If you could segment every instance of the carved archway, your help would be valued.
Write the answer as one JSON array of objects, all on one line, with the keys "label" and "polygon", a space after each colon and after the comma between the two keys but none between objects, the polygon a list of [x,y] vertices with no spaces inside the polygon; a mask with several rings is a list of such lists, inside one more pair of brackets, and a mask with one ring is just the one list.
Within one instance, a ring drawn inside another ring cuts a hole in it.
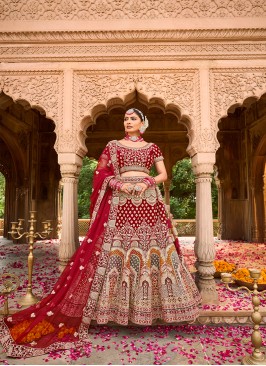
[{"label": "carved archway", "polygon": [[247,240],[259,242],[264,240],[264,207],[263,190],[264,185],[263,181],[265,158],[266,112],[266,94],[259,93],[258,95],[249,96],[243,100],[241,105],[235,102],[227,111],[227,116],[219,120],[219,127],[218,138],[220,145],[216,155],[216,164],[218,168],[218,176],[220,183],[220,200],[222,207],[220,211],[221,213],[222,239]]},{"label": "carved archway", "polygon": [[94,124],[98,116],[104,113],[108,113],[115,107],[119,106],[125,110],[129,106],[136,100],[136,95],[141,103],[149,108],[156,107],[167,112],[171,113],[177,117],[179,121],[185,125],[188,131],[189,142],[188,151],[193,150],[193,141],[196,131],[200,129],[199,112],[199,81],[198,70],[190,69],[186,70],[157,70],[153,72],[149,70],[145,70],[120,73],[116,69],[116,73],[112,76],[112,69],[107,73],[92,74],[84,71],[76,72],[74,76],[75,96],[75,116],[76,124],[79,129],[78,133],[79,147],[78,152],[81,156],[86,154],[86,146],[85,142],[87,129],[90,125]]},{"label": "carved archway", "polygon": [[6,179],[6,193],[5,197],[6,205],[5,215],[4,219],[5,223],[4,236],[8,238],[8,233],[11,221],[16,221],[19,217],[28,220],[30,210],[37,210],[38,230],[42,229],[41,221],[50,218],[56,226],[57,219],[56,214],[56,206],[57,194],[56,187],[60,178],[59,167],[57,161],[57,156],[54,146],[56,140],[55,125],[52,121],[46,118],[44,110],[30,108],[30,103],[21,99],[16,104],[11,97],[2,92],[0,95],[0,125],[1,129],[0,146],[0,163],[8,173]]},{"label": "carved archway", "polygon": [[[44,70],[26,71],[19,71],[0,71],[0,93],[4,93],[14,100],[14,102],[22,105],[26,110],[33,109],[37,110],[42,115],[54,121],[56,134],[58,135],[58,130],[62,129],[63,121],[62,119],[63,115],[63,71],[48,71]],[[55,148],[57,151],[58,141],[55,142]]]}]

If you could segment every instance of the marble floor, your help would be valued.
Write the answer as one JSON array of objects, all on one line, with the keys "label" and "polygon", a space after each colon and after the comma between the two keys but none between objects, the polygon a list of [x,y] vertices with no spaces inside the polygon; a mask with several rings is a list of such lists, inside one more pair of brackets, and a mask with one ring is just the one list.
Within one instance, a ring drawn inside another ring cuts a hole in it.
[{"label": "marble floor", "polygon": [[[245,313],[250,315],[252,309],[250,298],[242,294],[232,295],[218,279],[217,284],[219,296],[219,303],[215,305],[204,305],[201,310],[202,320],[208,319],[207,324],[165,325],[160,325],[145,327],[125,327],[92,325],[90,329],[91,341],[83,348],[57,352],[37,357],[22,359],[7,358],[0,345],[0,365],[41,364],[118,365],[148,365],[159,364],[186,365],[190,364],[199,365],[224,365],[228,364],[239,365],[243,357],[252,353],[253,349],[251,342],[252,324],[245,324]],[[58,241],[48,240],[35,243],[34,254],[35,258],[33,280],[33,290],[36,295],[42,296],[49,292],[59,274],[58,265]],[[27,262],[28,248],[26,244],[15,244],[0,237],[0,273],[10,272],[18,276],[20,280],[20,286],[15,294],[9,301],[9,308],[11,313],[20,308],[18,304],[18,299],[25,294],[27,283]],[[266,248],[264,244],[229,242],[221,242],[216,240],[217,258],[236,259],[236,251],[239,255],[237,259],[239,265],[252,264],[262,268],[265,261]],[[180,238],[181,246],[189,267],[193,273],[194,259],[193,244],[194,238]],[[236,318],[243,315],[237,323],[228,324],[220,319],[220,314],[233,314]],[[265,354],[266,340],[265,316],[264,324],[259,328],[263,339],[262,353]],[[262,310],[266,305],[266,301],[262,299]],[[214,322],[208,322],[215,313]]]}]

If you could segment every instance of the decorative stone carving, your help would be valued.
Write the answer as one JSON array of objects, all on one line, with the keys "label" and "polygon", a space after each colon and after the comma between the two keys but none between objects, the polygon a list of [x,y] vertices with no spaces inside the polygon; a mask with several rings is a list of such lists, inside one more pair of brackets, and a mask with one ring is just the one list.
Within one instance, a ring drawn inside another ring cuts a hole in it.
[{"label": "decorative stone carving", "polygon": [[77,144],[78,144],[77,139],[75,133],[75,126],[73,126],[73,131],[68,129],[66,130],[64,130],[64,129],[60,131],[58,139],[57,151],[61,153],[70,152],[74,152],[76,151],[78,147]]},{"label": "decorative stone carving", "polygon": [[81,168],[82,167],[77,164],[73,164],[70,163],[66,164],[62,164],[60,165],[60,169],[62,176],[62,181],[63,183],[67,182],[70,183],[74,183],[75,180],[76,182],[76,177],[78,176]]},{"label": "decorative stone carving", "polygon": [[190,130],[188,134],[193,142],[193,146],[189,146],[188,150],[191,156],[198,152],[214,152],[220,147],[219,143],[217,139],[217,128],[215,127],[216,128],[211,128],[194,131]]},{"label": "decorative stone carving", "polygon": [[[87,116],[92,115],[92,108],[100,104],[107,106],[107,102],[114,98],[120,98],[123,102],[127,96],[136,90],[143,95],[149,102],[153,97],[164,101],[165,106],[170,105],[174,105],[178,108],[196,124],[199,113],[199,92],[198,85],[199,83],[197,70],[186,69],[188,70],[157,70],[151,73],[150,70],[143,70],[138,74],[135,69],[131,75],[129,70],[125,73],[119,73],[113,74],[112,70],[105,74],[100,73],[98,74],[84,71],[75,73],[74,78],[75,92],[74,94],[77,99],[74,103],[76,106],[77,114],[74,119],[81,122]],[[87,126],[82,126],[83,134]]]},{"label": "decorative stone carving", "polygon": [[195,266],[197,269],[197,283],[203,298],[203,303],[216,303],[218,300],[218,295],[216,289],[216,285],[213,276],[215,269],[213,265],[213,261],[215,257],[215,251],[213,235],[212,212],[211,182],[212,180],[211,174],[213,171],[213,164],[215,160],[215,155],[214,152],[212,154],[208,153],[199,153],[193,156],[192,161],[192,167],[195,175],[196,187],[196,231],[195,246],[194,250],[196,255],[197,260]]},{"label": "decorative stone carving", "polygon": [[[200,316],[196,319],[196,324],[225,324],[223,323],[229,324],[254,325],[254,324],[250,315],[250,311],[248,312],[240,312],[244,314],[242,314],[238,316],[234,315],[229,315],[227,311],[218,311],[214,312],[210,311],[201,311]],[[261,312],[262,316],[261,326],[266,324],[266,316],[265,312]]]},{"label": "decorative stone carving", "polygon": [[[61,163],[60,168],[62,176],[63,190],[63,200],[62,223],[62,227],[60,245],[59,250],[60,270],[63,270],[65,265],[74,253],[77,248],[79,244],[78,233],[78,209],[77,204],[78,200],[77,193],[78,177],[80,172],[82,161],[80,157],[72,157],[75,161],[75,163]],[[61,154],[61,160],[64,160],[63,154]]]},{"label": "decorative stone carving", "polygon": [[203,0],[182,0],[178,1],[172,0],[148,0],[144,1],[138,0],[96,0],[92,2],[81,0],[67,0],[50,2],[52,0],[26,0],[22,2],[17,0],[2,0],[0,4],[0,20],[74,20],[79,19],[86,20],[125,19],[150,19],[173,18],[183,18],[228,17],[250,17],[263,16],[266,10],[266,6],[264,2],[258,2],[258,0],[225,0],[221,1]]},{"label": "decorative stone carving", "polygon": [[32,61],[36,60],[49,61],[53,60],[68,61],[70,60],[75,61],[98,61],[119,60],[123,59],[130,60],[133,58],[140,60],[148,60],[152,57],[153,60],[168,60],[170,56],[172,60],[177,60],[190,59],[196,56],[197,58],[206,59],[213,57],[219,58],[221,54],[226,54],[226,58],[228,59],[237,57],[243,59],[266,56],[266,43],[223,44],[184,44],[126,44],[82,45],[40,45],[14,46],[10,47],[4,45],[0,47],[0,61],[7,62],[17,60],[18,57],[25,61]]},{"label": "decorative stone carving", "polygon": [[0,71],[0,83],[2,91],[9,96],[15,101],[22,100],[26,100],[31,106],[45,111],[47,117],[52,119],[56,125],[62,124],[62,93],[63,89],[62,85],[63,81],[63,73],[60,71]]},{"label": "decorative stone carving", "polygon": [[[140,42],[145,41],[168,42],[201,41],[206,42],[214,39],[225,42],[229,39],[231,44],[225,45],[223,43],[215,44],[205,44],[206,50],[216,50],[222,52],[223,50],[230,54],[236,48],[240,50],[249,52],[256,48],[259,52],[259,47],[263,47],[262,52],[264,49],[264,44],[257,43],[252,45],[252,41],[256,41],[259,39],[265,39],[266,33],[266,28],[229,28],[225,29],[185,29],[163,30],[133,30],[99,31],[37,31],[5,32],[0,32],[0,43],[13,43],[20,42],[30,43],[35,41],[46,43],[58,42],[75,43],[81,41],[85,42],[120,41],[134,41],[138,40]],[[185,44],[179,44],[177,49],[182,49],[187,51],[197,49],[198,45],[194,44],[187,45]],[[231,43],[232,39],[235,40],[247,41],[250,43],[234,44]],[[111,45],[102,46],[97,44],[96,49],[107,47]],[[81,45],[73,49],[83,49]],[[138,46],[131,43],[132,48]],[[124,47],[122,43],[117,47]],[[58,48],[61,46],[57,44]],[[48,47],[47,50],[52,48]],[[173,48],[175,45],[171,45]]]},{"label": "decorative stone carving", "polygon": [[210,69],[210,76],[211,94],[213,98],[211,106],[211,113],[212,125],[215,126],[220,119],[222,117],[226,116],[229,107],[236,104],[241,105],[246,98],[253,96],[259,97],[266,91],[266,68],[260,68],[246,69],[240,68],[242,69]]}]

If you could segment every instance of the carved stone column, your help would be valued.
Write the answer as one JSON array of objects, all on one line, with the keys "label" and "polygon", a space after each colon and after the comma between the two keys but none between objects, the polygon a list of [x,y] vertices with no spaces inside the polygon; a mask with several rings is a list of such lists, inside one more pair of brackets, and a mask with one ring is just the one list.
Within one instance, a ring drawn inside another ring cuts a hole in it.
[{"label": "carved stone column", "polygon": [[61,179],[58,186],[57,197],[57,234],[58,238],[61,239],[62,221],[62,209],[63,205],[62,201],[63,195],[63,183]]},{"label": "carved stone column", "polygon": [[218,226],[217,239],[221,239],[222,237],[222,182],[218,177],[218,172],[216,172],[215,177],[215,182],[217,187],[218,193]]},{"label": "carved stone column", "polygon": [[61,269],[65,266],[76,250],[79,246],[78,229],[78,219],[77,200],[78,202],[77,191],[78,177],[82,163],[82,159],[78,155],[70,153],[66,153],[64,154],[59,154],[59,162],[62,176],[63,188],[63,199],[62,222],[61,241],[60,239],[59,255],[60,267]]},{"label": "carved stone column", "polygon": [[213,264],[215,257],[215,252],[213,232],[212,200],[211,193],[211,186],[213,166],[215,159],[215,153],[198,153],[192,157],[192,165],[195,176],[196,184],[196,231],[195,248],[194,248],[197,259],[195,265],[197,269],[197,274],[196,278],[198,286],[202,296],[203,302],[209,304],[218,302],[218,294],[216,288],[216,284],[213,276],[215,271]]},{"label": "carved stone column", "polygon": [[264,204],[264,244],[266,241],[266,163],[264,168],[263,183],[263,188]]},{"label": "carved stone column", "polygon": [[255,180],[253,176],[250,180],[250,192],[251,198],[250,196],[251,208],[251,215],[252,213],[251,222],[252,222],[251,227],[251,238],[252,242],[258,242],[258,231],[257,212],[256,206],[255,187]]}]

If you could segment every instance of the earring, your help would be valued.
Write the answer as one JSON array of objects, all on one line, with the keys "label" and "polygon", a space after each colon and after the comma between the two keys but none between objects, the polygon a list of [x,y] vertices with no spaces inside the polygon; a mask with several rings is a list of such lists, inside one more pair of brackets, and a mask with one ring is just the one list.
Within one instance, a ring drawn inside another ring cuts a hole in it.
[{"label": "earring", "polygon": [[145,127],[143,126],[141,126],[139,130],[142,135],[145,131]]}]

